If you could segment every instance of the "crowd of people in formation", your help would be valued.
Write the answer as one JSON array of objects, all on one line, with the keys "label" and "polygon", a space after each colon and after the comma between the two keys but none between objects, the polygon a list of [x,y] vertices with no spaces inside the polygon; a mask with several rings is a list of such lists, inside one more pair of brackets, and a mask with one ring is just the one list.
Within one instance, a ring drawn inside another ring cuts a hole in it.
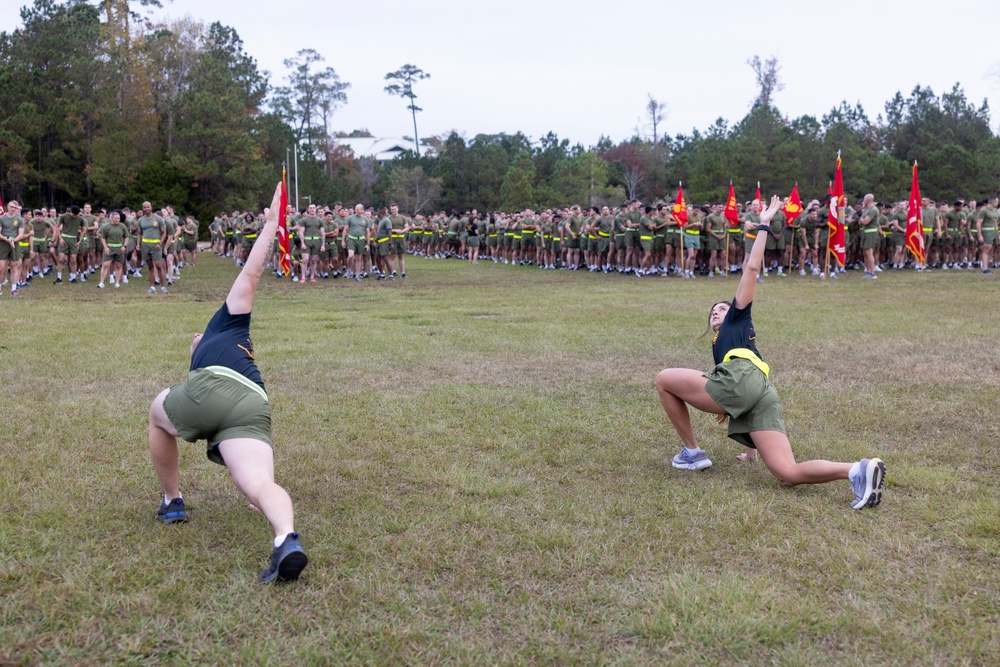
[{"label": "crowd of people in formation", "polygon": [[[402,216],[397,205],[377,208],[312,205],[297,211],[291,205],[286,213],[292,281],[307,282],[333,278],[392,280],[406,277],[406,255],[430,258],[460,258],[477,265],[480,259],[499,264],[637,276],[711,277],[742,271],[761,209],[759,200],[738,204],[736,220],[725,217],[723,203],[688,206],[686,223],[675,218],[673,203],[647,205],[636,199],[614,208],[573,206],[536,211],[480,213],[476,210]],[[148,293],[166,292],[180,276],[180,268],[195,266],[199,224],[193,216],[179,217],[169,205],[155,212],[148,201],[137,211],[70,207],[63,213],[44,208],[24,213],[14,200],[0,216],[0,274],[13,295],[39,277],[55,273],[55,283],[80,282],[99,274],[98,287],[120,287],[148,270]],[[858,205],[844,208],[846,265],[828,259],[828,205],[815,199],[791,220],[780,210],[772,221],[759,280],[769,274],[832,277],[849,269],[863,270],[865,279],[876,279],[883,270],[977,270],[988,276],[1000,261],[998,198],[937,202],[924,198],[921,211],[926,261],[918,262],[906,248],[907,201],[879,202],[867,194]],[[263,214],[237,211],[219,214],[210,224],[212,251],[242,265],[263,225]],[[277,277],[284,277],[276,261],[269,265]],[[274,257],[279,257],[279,240],[274,240]]]},{"label": "crowd of people in formation", "polygon": [[129,277],[141,280],[144,266],[148,271],[148,293],[166,292],[180,276],[181,267],[195,267],[199,222],[191,216],[181,219],[170,206],[154,212],[149,202],[143,202],[140,210],[134,212],[127,208],[112,211],[102,208],[95,212],[90,204],[69,207],[60,215],[55,208],[42,208],[23,212],[17,201],[10,201],[0,216],[0,275],[3,279],[0,290],[10,284],[10,294],[15,295],[34,281],[55,274],[54,284],[83,283],[97,276],[97,287],[103,289],[107,284],[116,289],[129,282]]}]

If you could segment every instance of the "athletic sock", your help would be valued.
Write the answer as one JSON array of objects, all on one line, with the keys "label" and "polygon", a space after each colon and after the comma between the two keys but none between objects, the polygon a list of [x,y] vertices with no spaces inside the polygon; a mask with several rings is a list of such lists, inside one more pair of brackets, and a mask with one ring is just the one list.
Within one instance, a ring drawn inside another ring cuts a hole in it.
[{"label": "athletic sock", "polygon": [[274,538],[274,548],[280,547],[290,533],[286,533],[278,535]]},{"label": "athletic sock", "polygon": [[[167,499],[165,493],[164,495],[163,506],[165,507],[169,504],[172,499]],[[182,494],[179,493],[177,497],[178,499],[182,499]]]}]

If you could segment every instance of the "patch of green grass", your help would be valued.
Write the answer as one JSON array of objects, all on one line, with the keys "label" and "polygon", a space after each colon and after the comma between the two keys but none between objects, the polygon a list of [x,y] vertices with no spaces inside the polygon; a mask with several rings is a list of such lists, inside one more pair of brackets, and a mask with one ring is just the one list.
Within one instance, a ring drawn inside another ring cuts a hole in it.
[{"label": "patch of green grass", "polygon": [[888,274],[874,285],[851,275],[835,284],[791,277],[760,285],[754,316],[762,352],[771,364],[796,457],[850,460],[877,454],[887,462],[885,503],[876,511],[850,511],[847,483],[783,489],[760,464],[737,464],[738,448],[707,415],[694,415],[695,430],[716,464],[702,474],[675,471],[669,462],[679,445],[653,391],[653,376],[665,366],[709,367],[709,338],[698,340],[712,302],[733,296],[736,280],[643,280],[410,258],[407,279],[393,284],[295,284],[265,278],[255,304],[253,330],[259,365],[272,399],[277,477],[291,494],[310,564],[297,584],[263,588],[255,582],[269,555],[270,530],[198,444],[181,447],[182,488],[192,517],[188,525],[160,526],[153,518],[159,492],[144,443],[148,403],[161,389],[184,379],[191,334],[202,329],[221,302],[235,273],[231,263],[207,255],[167,296],[145,296],[142,284],[100,293],[94,285],[35,285],[15,301],[5,297],[0,325],[0,393],[4,414],[0,445],[0,664],[214,663],[326,664],[989,664],[1000,654],[1000,535],[994,406],[1000,377],[992,331],[999,284],[966,273]]}]

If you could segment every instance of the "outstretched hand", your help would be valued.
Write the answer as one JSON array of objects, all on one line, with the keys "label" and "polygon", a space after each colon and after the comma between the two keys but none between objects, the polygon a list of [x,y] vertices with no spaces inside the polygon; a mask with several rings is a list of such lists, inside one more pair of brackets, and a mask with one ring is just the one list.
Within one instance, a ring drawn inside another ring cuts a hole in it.
[{"label": "outstretched hand", "polygon": [[270,207],[264,208],[264,212],[266,223],[278,223],[278,218],[281,200],[281,183],[279,182],[275,190]]},{"label": "outstretched hand", "polygon": [[760,224],[768,225],[776,213],[781,209],[782,201],[778,196],[772,196],[771,200],[767,208],[760,213]]}]

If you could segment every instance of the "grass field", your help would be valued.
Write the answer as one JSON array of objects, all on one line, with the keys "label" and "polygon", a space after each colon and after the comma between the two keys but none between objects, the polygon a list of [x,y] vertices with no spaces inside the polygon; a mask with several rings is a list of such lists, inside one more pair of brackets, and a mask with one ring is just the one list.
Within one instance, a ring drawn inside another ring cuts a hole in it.
[{"label": "grass field", "polygon": [[166,527],[153,520],[159,489],[145,448],[149,400],[185,376],[189,342],[223,301],[235,271],[231,263],[206,254],[168,296],[145,296],[143,280],[115,292],[85,285],[36,285],[14,300],[5,291],[0,311],[0,664],[340,664],[996,665],[1000,650],[1000,488],[998,480],[998,282],[969,271],[887,274],[870,283],[853,274],[833,285],[797,277],[770,279],[758,289],[754,315],[760,349],[771,365],[796,457],[849,460],[878,455],[889,470],[884,503],[876,511],[851,511],[848,483],[783,489],[761,464],[738,464],[738,448],[707,415],[695,415],[696,431],[716,465],[703,473],[678,472],[669,465],[680,444],[656,398],[652,378],[664,366],[709,367],[710,338],[698,340],[712,302],[733,296],[736,279],[633,279],[410,258],[403,284],[294,284],[265,278],[254,311],[254,344],[273,405],[277,479],[291,494],[310,564],[296,584],[267,588],[255,582],[270,553],[270,532],[261,514],[249,510],[222,469],[206,460],[202,444],[181,447],[182,487],[192,521]]}]

